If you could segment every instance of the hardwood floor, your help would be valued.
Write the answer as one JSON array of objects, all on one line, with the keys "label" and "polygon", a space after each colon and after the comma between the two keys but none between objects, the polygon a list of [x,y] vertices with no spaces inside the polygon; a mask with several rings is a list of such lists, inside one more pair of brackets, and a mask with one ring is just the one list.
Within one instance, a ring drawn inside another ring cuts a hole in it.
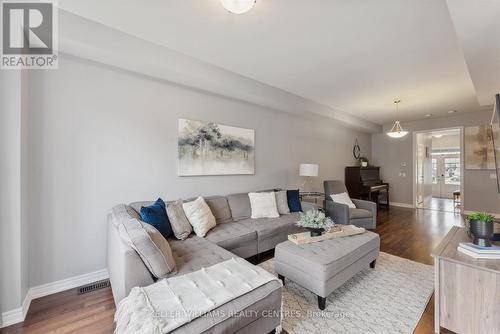
[{"label": "hardwood floor", "polygon": [[[0,330],[0,333],[93,333],[112,333],[114,328],[113,319],[115,308],[110,288],[107,288],[79,296],[76,289],[33,300],[24,323],[17,324]],[[376,231],[381,237],[381,251],[423,263],[433,265],[433,260],[430,254],[432,250],[446,234],[453,225],[462,225],[463,221],[460,215],[450,212],[392,207],[388,210],[383,209],[379,212],[378,223]],[[433,299],[431,299],[416,329],[414,334],[426,334],[434,332],[434,314]]]}]

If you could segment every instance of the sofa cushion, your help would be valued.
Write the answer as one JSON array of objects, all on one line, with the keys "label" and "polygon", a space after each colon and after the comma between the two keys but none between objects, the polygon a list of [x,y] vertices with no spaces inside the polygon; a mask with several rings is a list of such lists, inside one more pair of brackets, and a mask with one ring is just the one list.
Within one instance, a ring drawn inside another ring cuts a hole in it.
[{"label": "sofa cushion", "polygon": [[231,258],[235,257],[235,255],[212,242],[197,236],[193,235],[185,240],[171,240],[170,243],[174,259],[176,263],[177,273],[169,275],[171,276],[184,274],[201,269],[201,268],[210,266]]},{"label": "sofa cushion", "polygon": [[112,208],[112,214],[113,222],[115,226],[121,223],[122,221],[132,219],[139,219],[140,221],[140,216],[137,211],[136,211],[130,206],[123,204],[118,204]]},{"label": "sofa cushion", "polygon": [[211,211],[215,218],[217,224],[227,223],[232,221],[231,212],[228,202],[226,197],[222,196],[212,196],[204,198]]},{"label": "sofa cushion", "polygon": [[296,223],[301,216],[297,213],[291,213],[293,214],[283,215],[278,218],[271,218],[249,219],[242,220],[236,223],[244,226],[249,229],[257,232],[258,244],[258,252],[260,253],[272,249],[279,243],[287,240],[289,234],[297,233],[303,231],[303,228],[296,226]]},{"label": "sofa cushion", "polygon": [[216,226],[216,220],[207,204],[203,198],[204,197],[198,197],[197,199],[191,202],[187,202],[183,203],[183,208],[187,218],[193,227],[193,229],[197,236],[204,237],[209,230]]},{"label": "sofa cushion", "polygon": [[205,238],[210,241],[239,256],[246,258],[257,254],[257,233],[254,231],[240,224],[234,223],[219,224],[216,227],[209,231]]},{"label": "sofa cushion", "polygon": [[288,205],[287,192],[284,190],[277,190],[275,191],[276,203],[279,214],[283,215],[284,214],[289,214],[290,210]]},{"label": "sofa cushion", "polygon": [[137,219],[123,220],[118,226],[118,230],[123,242],[135,250],[141,258],[144,264],[148,269],[152,275],[158,278],[163,278],[172,272],[176,272],[176,264],[170,247],[168,242],[159,231],[149,224],[144,223]]},{"label": "sofa cushion", "polygon": [[136,201],[138,202],[133,202],[128,205],[131,207],[138,213],[140,212],[141,207],[146,206],[148,206],[154,204],[154,201]]},{"label": "sofa cushion", "polygon": [[232,194],[227,196],[227,200],[229,205],[233,221],[238,221],[244,219],[250,218],[251,214],[251,207],[250,200],[247,193],[239,193],[237,194]]},{"label": "sofa cushion", "polygon": [[177,239],[182,240],[186,239],[190,235],[192,231],[192,227],[187,218],[184,211],[183,206],[183,202],[180,198],[178,201],[166,204],[166,209],[168,218],[169,218],[172,229],[172,231]]},{"label": "sofa cushion", "polygon": [[370,218],[372,217],[372,215],[371,211],[363,209],[354,208],[349,208],[349,214],[351,219]]},{"label": "sofa cushion", "polygon": [[274,192],[260,193],[252,193],[252,192],[248,194],[250,200],[251,206],[251,219],[264,218],[278,218],[279,216],[276,204],[276,198]]}]

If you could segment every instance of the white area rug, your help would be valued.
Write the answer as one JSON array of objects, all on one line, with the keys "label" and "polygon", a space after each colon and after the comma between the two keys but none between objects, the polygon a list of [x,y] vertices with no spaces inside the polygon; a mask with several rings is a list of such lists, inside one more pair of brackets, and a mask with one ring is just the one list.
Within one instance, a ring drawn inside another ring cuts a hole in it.
[{"label": "white area rug", "polygon": [[[285,288],[283,292],[283,313],[282,328],[291,334],[307,333],[413,333],[416,326],[433,292],[434,286],[434,270],[432,266],[419,263],[381,252],[377,261],[375,270],[368,268],[359,273],[333,293],[328,296],[325,311],[320,311],[317,305],[317,297],[306,289],[287,279]],[[258,265],[274,274],[274,258]]]}]

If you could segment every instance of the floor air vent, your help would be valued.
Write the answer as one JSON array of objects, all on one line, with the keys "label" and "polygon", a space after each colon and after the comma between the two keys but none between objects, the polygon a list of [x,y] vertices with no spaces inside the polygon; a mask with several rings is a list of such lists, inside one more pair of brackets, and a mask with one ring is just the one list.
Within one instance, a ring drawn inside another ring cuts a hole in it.
[{"label": "floor air vent", "polygon": [[109,280],[105,280],[97,282],[88,285],[82,286],[78,288],[78,294],[84,294],[101,289],[108,287],[110,287],[110,283]]}]

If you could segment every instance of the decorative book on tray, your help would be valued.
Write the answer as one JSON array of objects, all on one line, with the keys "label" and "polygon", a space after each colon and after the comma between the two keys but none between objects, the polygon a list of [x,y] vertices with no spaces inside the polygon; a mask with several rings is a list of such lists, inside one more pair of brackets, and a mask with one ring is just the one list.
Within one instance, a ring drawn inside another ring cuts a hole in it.
[{"label": "decorative book on tray", "polygon": [[500,259],[500,247],[495,245],[490,246],[492,247],[487,247],[476,245],[472,243],[460,243],[456,249],[462,253],[477,259]]}]

